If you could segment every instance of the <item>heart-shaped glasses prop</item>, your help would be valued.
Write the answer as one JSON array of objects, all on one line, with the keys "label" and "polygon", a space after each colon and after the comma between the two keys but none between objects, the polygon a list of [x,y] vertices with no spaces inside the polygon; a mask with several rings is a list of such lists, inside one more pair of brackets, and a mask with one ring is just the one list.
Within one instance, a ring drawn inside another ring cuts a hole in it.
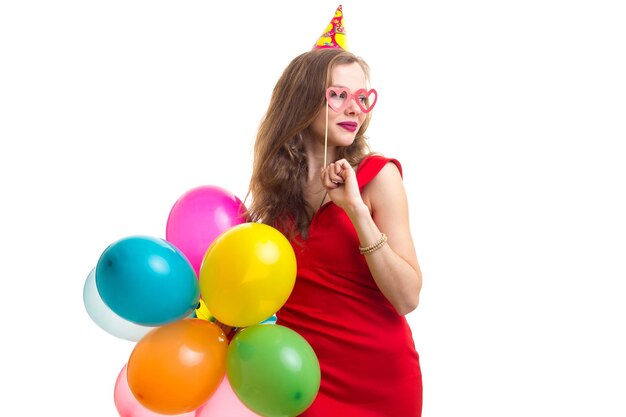
[{"label": "heart-shaped glasses prop", "polygon": [[355,101],[363,113],[369,113],[374,107],[377,100],[377,93],[375,89],[365,90],[367,89],[360,89],[353,93],[347,88],[341,87],[329,87],[326,91],[326,97],[328,106],[336,112],[341,112],[347,107],[351,99]]}]

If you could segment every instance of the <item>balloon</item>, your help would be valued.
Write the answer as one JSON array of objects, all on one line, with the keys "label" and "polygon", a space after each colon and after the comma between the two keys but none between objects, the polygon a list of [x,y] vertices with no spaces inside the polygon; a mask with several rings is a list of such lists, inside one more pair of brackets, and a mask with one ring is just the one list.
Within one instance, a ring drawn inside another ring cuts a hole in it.
[{"label": "balloon", "polygon": [[231,387],[227,377],[224,377],[222,382],[217,390],[204,405],[197,409],[195,417],[259,417],[259,415],[255,413],[245,406],[234,393]]},{"label": "balloon", "polygon": [[114,313],[102,300],[98,292],[96,285],[95,268],[93,268],[87,277],[83,290],[83,296],[84,304],[88,314],[95,323],[108,333],[119,338],[135,342],[139,340],[147,333],[155,327],[151,326],[143,326],[126,320]]},{"label": "balloon", "polygon": [[227,375],[233,390],[241,401],[254,412],[267,417],[287,417],[299,415],[311,405],[319,390],[321,373],[317,356],[306,340],[296,332],[281,325],[260,324],[243,329],[233,338],[228,348],[227,365]]},{"label": "balloon", "polygon": [[188,316],[195,310],[199,299],[199,286],[197,278],[189,262],[181,252],[169,242],[159,238],[136,236],[122,239],[110,245],[101,255],[96,266],[96,283],[99,294],[106,305],[115,313],[125,319],[143,325],[153,326],[165,324]]},{"label": "balloon", "polygon": [[241,200],[226,190],[216,186],[207,185],[195,188],[182,195],[174,204],[168,217],[166,228],[166,239],[177,247],[186,255],[195,271],[198,275],[202,260],[208,248],[214,239],[223,232],[238,224],[244,223],[247,219],[244,213],[246,209]]},{"label": "balloon", "polygon": [[[134,396],[128,385],[127,376],[127,365],[124,365],[117,378],[114,391],[114,402],[118,412],[121,417],[162,417],[164,414],[157,413],[147,409],[140,404]],[[195,417],[195,411],[175,415],[178,417]]]},{"label": "balloon", "polygon": [[289,297],[295,283],[296,269],[296,260],[294,251],[288,240],[276,228],[260,223],[245,223],[233,227],[218,237],[208,249],[201,266],[199,281],[202,298],[213,315],[222,323],[235,327],[244,327],[256,324],[266,319],[279,310]]},{"label": "balloon", "polygon": [[193,411],[206,402],[219,386],[225,374],[227,346],[227,340],[222,330],[214,324],[204,320],[192,318],[186,318],[157,328],[147,334],[137,343],[130,356],[127,367],[128,385],[135,398],[147,409],[161,414],[178,414]]},{"label": "balloon", "polygon": [[211,322],[215,322],[215,318],[211,313],[206,306],[206,305],[202,299],[200,299],[197,307],[195,311],[195,316],[200,319],[206,320]]}]

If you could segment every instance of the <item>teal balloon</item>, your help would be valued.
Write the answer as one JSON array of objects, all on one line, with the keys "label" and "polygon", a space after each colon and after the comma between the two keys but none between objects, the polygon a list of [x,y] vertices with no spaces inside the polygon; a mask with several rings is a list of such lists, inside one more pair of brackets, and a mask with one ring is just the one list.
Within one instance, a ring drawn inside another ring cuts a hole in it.
[{"label": "teal balloon", "polygon": [[131,236],[117,241],[105,249],[98,260],[95,273],[97,290],[103,302],[116,314],[124,319],[141,325],[152,326],[162,325],[188,316],[194,312],[200,297],[199,285],[194,269],[183,253],[170,243],[163,239],[146,236]]},{"label": "teal balloon", "polygon": [[227,374],[231,387],[241,402],[257,414],[266,417],[289,417],[299,415],[311,405],[319,390],[321,373],[318,358],[309,343],[295,331],[281,325],[273,324],[259,324],[242,329],[230,342],[227,355]]}]

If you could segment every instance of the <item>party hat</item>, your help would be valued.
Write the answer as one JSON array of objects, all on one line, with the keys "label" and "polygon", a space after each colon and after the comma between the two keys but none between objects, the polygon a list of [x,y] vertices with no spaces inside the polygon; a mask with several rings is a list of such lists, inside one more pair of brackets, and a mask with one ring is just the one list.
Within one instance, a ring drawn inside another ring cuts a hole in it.
[{"label": "party hat", "polygon": [[334,17],[333,17],[323,33],[313,47],[313,49],[336,48],[348,50],[346,34],[343,22],[343,16],[342,5],[339,5],[335,12]]}]

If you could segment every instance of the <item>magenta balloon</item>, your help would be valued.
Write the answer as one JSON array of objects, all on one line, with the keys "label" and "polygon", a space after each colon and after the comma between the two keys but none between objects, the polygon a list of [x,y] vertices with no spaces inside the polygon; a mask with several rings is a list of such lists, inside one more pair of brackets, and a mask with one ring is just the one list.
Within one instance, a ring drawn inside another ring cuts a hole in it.
[{"label": "magenta balloon", "polygon": [[197,274],[207,249],[216,237],[232,227],[247,221],[245,214],[246,209],[241,200],[230,192],[218,186],[207,185],[192,189],[184,194],[176,201],[171,210],[167,221],[166,232],[166,240],[178,248],[187,257]]},{"label": "magenta balloon", "polygon": [[196,417],[261,417],[249,409],[242,403],[233,391],[230,385],[228,378],[225,377],[215,393],[210,397],[206,403],[199,407],[196,411]]},{"label": "magenta balloon", "polygon": [[[142,404],[137,401],[128,384],[127,379],[127,365],[124,365],[117,378],[114,391],[114,402],[118,412],[121,417],[162,417],[166,415],[157,413],[145,408]],[[197,410],[181,414],[171,415],[169,417],[195,417]]]}]

